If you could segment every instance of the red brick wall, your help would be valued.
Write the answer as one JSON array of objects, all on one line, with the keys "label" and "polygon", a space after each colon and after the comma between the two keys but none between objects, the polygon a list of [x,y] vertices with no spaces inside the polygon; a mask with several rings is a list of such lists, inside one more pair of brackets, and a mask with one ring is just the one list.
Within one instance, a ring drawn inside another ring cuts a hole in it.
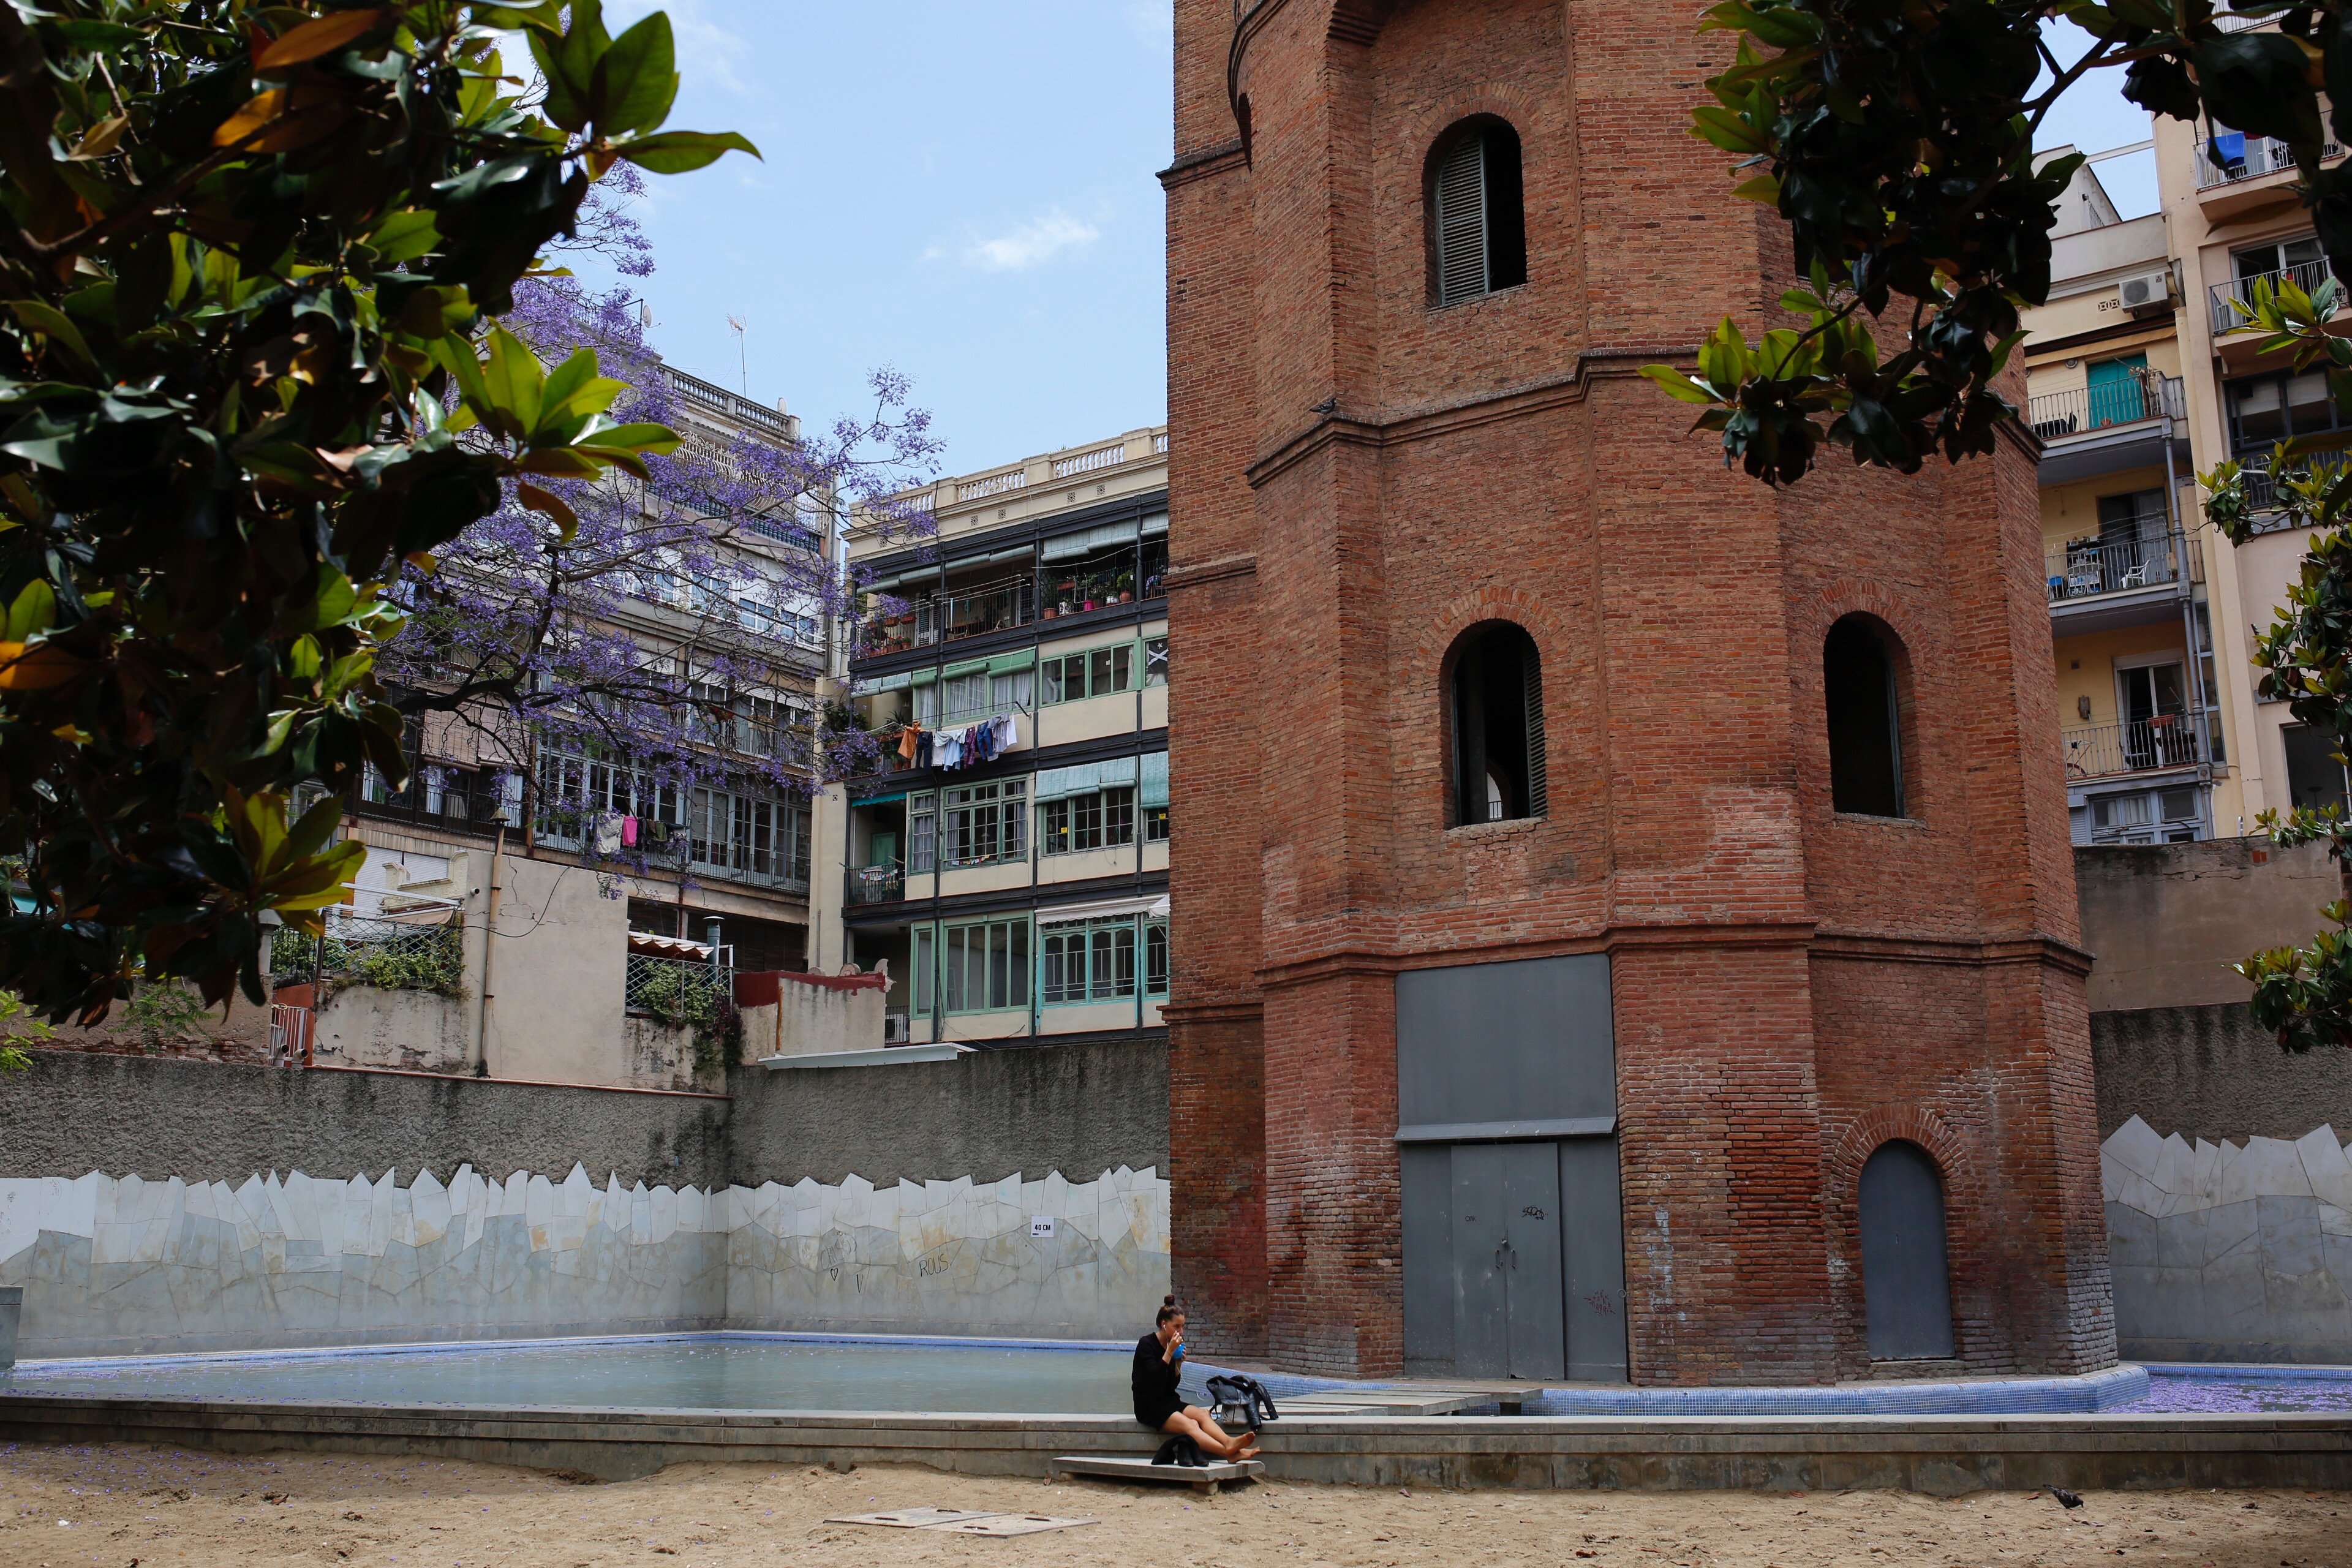
[{"label": "red brick wall", "polygon": [[[1976,1367],[2075,1369],[2113,1360],[2079,959],[2029,453],[1903,479],[1829,465],[1783,496],[1738,477],[1633,369],[1687,349],[1725,312],[1756,328],[1790,275],[1781,232],[1729,196],[1721,158],[1681,130],[1722,38],[1692,33],[1698,8],[1582,0],[1286,0],[1256,6],[1234,82],[1251,106],[1246,160],[1226,85],[1234,37],[1232,0],[1178,0],[1175,161],[1169,194],[1173,694],[1171,764],[1180,785],[1171,1075],[1176,1271],[1206,1348],[1318,1371],[1393,1373],[1402,1358],[1392,994],[1399,968],[1583,951],[1613,954],[1632,1366],[1641,1382],[1817,1381],[1866,1370],[1853,1201],[1861,1159],[1885,1136],[1917,1136],[1946,1170],[1960,1359]],[[1440,668],[1463,629],[1495,617],[1526,626],[1542,656],[1550,809],[1542,821],[1448,829]],[[1421,186],[1428,147],[1470,112],[1508,119],[1524,148],[1528,284],[1440,311],[1428,305]],[[1909,820],[1838,818],[1829,803],[1819,649],[1831,622],[1859,609],[1899,637]]]}]

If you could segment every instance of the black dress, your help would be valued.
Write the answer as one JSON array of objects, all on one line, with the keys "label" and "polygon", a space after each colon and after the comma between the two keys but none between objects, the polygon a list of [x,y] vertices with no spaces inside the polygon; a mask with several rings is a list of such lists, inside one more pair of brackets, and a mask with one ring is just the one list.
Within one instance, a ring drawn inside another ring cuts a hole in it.
[{"label": "black dress", "polygon": [[1181,1370],[1174,1361],[1163,1359],[1167,1352],[1155,1333],[1143,1335],[1137,1345],[1131,1379],[1135,1415],[1139,1423],[1154,1432],[1162,1430],[1168,1418],[1185,1408],[1177,1392]]}]

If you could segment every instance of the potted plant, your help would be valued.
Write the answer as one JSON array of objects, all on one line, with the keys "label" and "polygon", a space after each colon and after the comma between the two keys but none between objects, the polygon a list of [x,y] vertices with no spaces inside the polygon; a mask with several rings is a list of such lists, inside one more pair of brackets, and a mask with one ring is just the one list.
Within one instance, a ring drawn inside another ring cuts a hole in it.
[{"label": "potted plant", "polygon": [[1123,571],[1117,575],[1116,584],[1118,594],[1118,601],[1122,604],[1131,602],[1133,595],[1134,578],[1131,572]]}]

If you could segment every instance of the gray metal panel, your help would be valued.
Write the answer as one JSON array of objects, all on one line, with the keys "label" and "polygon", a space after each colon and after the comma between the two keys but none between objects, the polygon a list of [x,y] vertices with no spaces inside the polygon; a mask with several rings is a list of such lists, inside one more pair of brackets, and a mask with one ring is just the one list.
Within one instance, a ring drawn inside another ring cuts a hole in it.
[{"label": "gray metal panel", "polygon": [[1562,1232],[1559,1160],[1554,1148],[1535,1142],[1496,1145],[1503,1160],[1509,1376],[1535,1380],[1559,1380],[1566,1375],[1566,1344],[1563,1314]]},{"label": "gray metal panel", "polygon": [[1503,1158],[1507,1144],[1454,1145],[1452,1150],[1452,1189],[1453,1332],[1455,1373],[1460,1376],[1497,1377],[1507,1375],[1509,1356],[1507,1289],[1505,1276],[1505,1249]]},{"label": "gray metal panel", "polygon": [[1881,1145],[1865,1163],[1859,1184],[1859,1210],[1869,1350],[1874,1360],[1945,1359],[1954,1355],[1943,1193],[1940,1179],[1929,1157],[1916,1144],[1896,1140]]},{"label": "gray metal panel", "polygon": [[1567,1378],[1582,1382],[1626,1382],[1628,1377],[1623,1249],[1617,1140],[1613,1137],[1573,1140],[1558,1144],[1563,1233],[1565,1237]]},{"label": "gray metal panel", "polygon": [[1444,1145],[1410,1145],[1401,1149],[1404,1355],[1410,1371],[1446,1376],[1454,1372],[1454,1277],[1449,1223],[1452,1150]]},{"label": "gray metal panel", "polygon": [[1532,1121],[1424,1124],[1400,1127],[1393,1137],[1398,1143],[1553,1140],[1560,1138],[1601,1136],[1615,1131],[1614,1116]]},{"label": "gray metal panel", "polygon": [[1396,981],[1399,1120],[1403,1126],[1612,1117],[1615,1111],[1612,1020],[1608,955],[1591,954],[1408,971]]}]

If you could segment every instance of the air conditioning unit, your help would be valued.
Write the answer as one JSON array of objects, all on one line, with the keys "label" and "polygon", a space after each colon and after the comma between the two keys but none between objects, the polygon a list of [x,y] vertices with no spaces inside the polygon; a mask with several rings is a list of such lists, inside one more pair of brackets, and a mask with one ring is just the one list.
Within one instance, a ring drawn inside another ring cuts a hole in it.
[{"label": "air conditioning unit", "polygon": [[2117,284],[2119,301],[2126,310],[2135,311],[2168,309],[2174,303],[2173,273],[2168,266],[2161,270],[2122,278]]},{"label": "air conditioning unit", "polygon": [[886,1014],[885,1024],[885,1046],[910,1044],[911,1037],[909,1016],[904,1013]]}]

